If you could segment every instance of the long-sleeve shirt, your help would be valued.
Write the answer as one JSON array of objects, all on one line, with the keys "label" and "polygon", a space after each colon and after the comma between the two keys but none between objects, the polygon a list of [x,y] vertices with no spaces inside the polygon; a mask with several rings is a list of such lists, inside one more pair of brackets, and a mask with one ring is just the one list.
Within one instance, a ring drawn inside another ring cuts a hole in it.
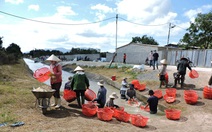
[{"label": "long-sleeve shirt", "polygon": [[98,89],[97,98],[92,101],[98,101],[96,102],[102,106],[104,106],[106,102],[106,98],[107,90],[104,86],[101,86],[99,90]]}]

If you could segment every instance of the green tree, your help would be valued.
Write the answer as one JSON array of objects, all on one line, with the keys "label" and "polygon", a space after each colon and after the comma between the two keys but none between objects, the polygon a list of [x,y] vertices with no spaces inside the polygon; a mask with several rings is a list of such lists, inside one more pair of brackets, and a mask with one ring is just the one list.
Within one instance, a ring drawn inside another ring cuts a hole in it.
[{"label": "green tree", "polygon": [[141,38],[137,36],[138,37],[132,37],[132,39],[131,43],[139,43],[146,44],[155,45],[159,45],[157,41],[152,37],[150,36],[149,38],[147,35],[143,35]]},{"label": "green tree", "polygon": [[6,49],[6,53],[9,54],[13,55],[15,58],[16,59],[18,60],[19,59],[23,56],[22,55],[21,49],[17,44],[13,43],[9,45]]},{"label": "green tree", "polygon": [[208,12],[210,13],[204,14],[199,13],[195,19],[196,20],[192,23],[190,23],[190,27],[186,30],[188,31],[183,37],[180,41],[179,44],[185,44],[188,46],[186,47],[191,47],[196,46],[201,48],[204,49],[212,48],[212,12]]},{"label": "green tree", "polygon": [[3,39],[2,41],[3,37],[0,37],[0,50],[2,49]]}]

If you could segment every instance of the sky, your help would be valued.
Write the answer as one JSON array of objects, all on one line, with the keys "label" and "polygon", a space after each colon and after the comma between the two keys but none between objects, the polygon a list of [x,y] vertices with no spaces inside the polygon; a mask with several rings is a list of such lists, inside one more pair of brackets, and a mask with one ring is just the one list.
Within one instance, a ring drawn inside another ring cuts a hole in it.
[{"label": "sky", "polygon": [[14,43],[20,46],[21,51],[25,53],[35,49],[49,49],[64,48],[70,50],[73,48],[91,48],[100,49],[101,52],[114,52],[116,48],[128,44],[132,41],[132,37],[141,37],[145,35],[152,37],[159,43],[159,46],[163,46],[167,44],[169,28],[169,24],[176,27],[170,29],[170,34],[169,43],[177,44],[186,32],[186,29],[190,26],[190,22],[193,22],[198,13],[209,13],[212,9],[212,0],[0,0],[0,37],[3,37],[3,47],[7,48],[10,44]]}]

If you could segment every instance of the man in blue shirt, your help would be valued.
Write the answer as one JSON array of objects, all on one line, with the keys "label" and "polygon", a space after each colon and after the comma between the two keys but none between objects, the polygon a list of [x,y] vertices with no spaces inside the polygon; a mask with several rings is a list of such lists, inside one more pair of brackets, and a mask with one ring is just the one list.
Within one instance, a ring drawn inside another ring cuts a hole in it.
[{"label": "man in blue shirt", "polygon": [[105,81],[101,80],[97,83],[100,87],[97,94],[97,98],[92,101],[92,102],[97,101],[97,102],[99,105],[98,106],[99,108],[103,108],[105,106],[106,100],[107,89],[104,87],[104,82]]},{"label": "man in blue shirt", "polygon": [[158,99],[155,95],[154,97],[154,91],[153,90],[149,90],[149,94],[150,96],[147,101],[147,106],[146,104],[145,109],[148,105],[150,109],[150,114],[156,114],[157,112]]}]

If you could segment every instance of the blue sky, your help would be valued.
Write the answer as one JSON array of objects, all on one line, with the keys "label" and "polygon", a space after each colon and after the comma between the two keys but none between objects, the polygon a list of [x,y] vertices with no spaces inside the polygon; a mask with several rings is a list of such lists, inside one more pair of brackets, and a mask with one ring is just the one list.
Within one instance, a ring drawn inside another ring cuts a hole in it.
[{"label": "blue sky", "polygon": [[[212,10],[212,0],[132,0],[0,0],[0,36],[3,36],[3,47],[7,47],[9,44],[14,43],[18,44],[21,48],[21,52],[27,52],[34,49],[47,49],[64,48],[68,49],[75,48],[96,48],[101,49],[102,52],[108,51],[109,52],[114,52],[116,47],[116,14],[118,14],[117,33],[117,47],[130,43],[133,37],[146,35],[154,38],[158,42],[161,47],[167,44],[169,22],[177,27],[170,29],[170,43],[178,43],[185,33],[190,24],[189,23],[194,21],[197,13],[207,13]],[[32,20],[40,21],[41,22],[30,21],[22,18],[26,18]]]}]

